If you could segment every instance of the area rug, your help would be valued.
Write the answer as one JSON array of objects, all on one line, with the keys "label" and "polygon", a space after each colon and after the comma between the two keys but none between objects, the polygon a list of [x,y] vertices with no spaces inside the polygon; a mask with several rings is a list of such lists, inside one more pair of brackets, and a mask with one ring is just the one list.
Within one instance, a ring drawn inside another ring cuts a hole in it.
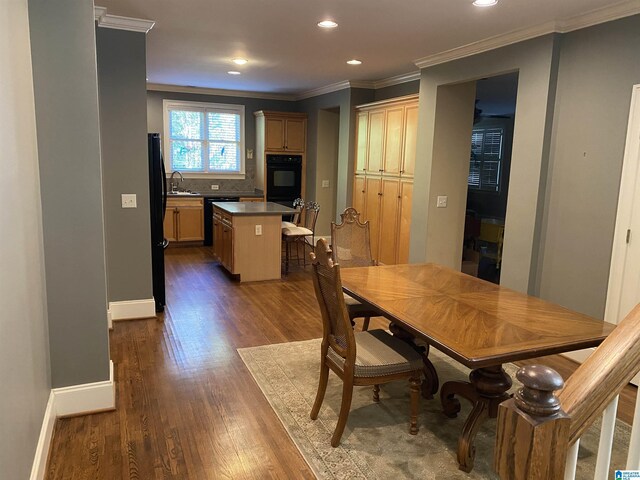
[{"label": "area rug", "polygon": [[[418,435],[414,436],[408,434],[409,408],[409,388],[406,382],[400,381],[381,386],[380,403],[373,403],[371,387],[356,387],[348,422],[339,447],[330,447],[330,438],[334,430],[340,405],[342,382],[331,372],[324,402],[316,422],[309,419],[309,413],[315,397],[319,372],[320,339],[239,349],[239,354],[306,461],[318,479],[497,479],[491,467],[496,421],[490,420],[484,424],[476,438],[476,465],[470,475],[458,470],[456,458],[457,439],[470,408],[469,403],[461,399],[462,411],[456,419],[449,419],[442,414],[439,399],[429,400],[422,399]],[[599,436],[599,425],[595,425],[581,438],[577,479],[593,479]],[[430,356],[440,376],[440,382],[457,379],[466,380],[469,370],[432,348]],[[619,421],[616,428],[612,469],[625,466],[631,427]],[[514,379],[517,367],[511,364],[504,367]],[[516,383],[512,390],[520,387]]]}]

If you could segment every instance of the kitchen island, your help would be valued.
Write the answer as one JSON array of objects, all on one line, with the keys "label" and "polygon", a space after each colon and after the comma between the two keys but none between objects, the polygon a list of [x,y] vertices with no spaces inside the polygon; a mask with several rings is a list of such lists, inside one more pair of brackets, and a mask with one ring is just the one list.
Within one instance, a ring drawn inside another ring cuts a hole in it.
[{"label": "kitchen island", "polygon": [[277,279],[281,278],[281,227],[282,215],[289,215],[296,213],[294,209],[272,202],[213,202],[213,242],[214,254],[225,268],[232,274],[237,276],[241,282]]}]

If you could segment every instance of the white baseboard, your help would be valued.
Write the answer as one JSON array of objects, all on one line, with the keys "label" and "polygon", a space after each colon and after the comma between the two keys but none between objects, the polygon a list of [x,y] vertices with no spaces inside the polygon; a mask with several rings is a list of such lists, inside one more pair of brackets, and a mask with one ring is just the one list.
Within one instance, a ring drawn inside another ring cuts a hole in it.
[{"label": "white baseboard", "polygon": [[110,380],[98,382],[53,389],[55,412],[58,417],[84,414],[94,412],[107,410],[115,408],[115,385],[113,371],[113,362],[110,360]]},{"label": "white baseboard", "polygon": [[115,386],[113,368],[113,362],[110,360],[110,375],[109,380],[105,381],[52,389],[47,404],[31,471],[30,480],[43,480],[45,475],[56,417],[79,415],[114,409],[115,405]]},{"label": "white baseboard", "polygon": [[48,458],[56,417],[54,399],[56,398],[51,390],[45,411],[39,438],[31,471],[30,480],[41,480],[45,478],[45,472],[47,465]]},{"label": "white baseboard", "polygon": [[112,321],[130,319],[156,317],[154,298],[149,299],[135,300],[125,301],[109,302],[108,312],[110,312]]}]

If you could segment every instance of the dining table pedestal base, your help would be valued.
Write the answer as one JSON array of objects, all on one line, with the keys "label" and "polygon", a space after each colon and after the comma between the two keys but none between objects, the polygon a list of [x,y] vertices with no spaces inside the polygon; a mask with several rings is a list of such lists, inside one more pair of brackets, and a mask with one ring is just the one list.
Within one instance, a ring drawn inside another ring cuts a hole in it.
[{"label": "dining table pedestal base", "polygon": [[431,400],[438,390],[439,386],[439,379],[435,367],[428,357],[429,351],[429,344],[416,344],[416,337],[395,323],[391,322],[389,328],[393,335],[407,343],[422,356],[423,364],[423,371],[424,377],[421,384],[421,394],[423,398]]},{"label": "dining table pedestal base", "polygon": [[460,396],[471,402],[473,406],[472,410],[464,424],[463,429],[458,441],[458,448],[457,457],[459,465],[459,469],[469,473],[474,466],[475,450],[474,440],[480,426],[489,418],[496,418],[499,404],[508,399],[510,395],[506,393],[512,387],[512,381],[501,365],[472,370],[469,376],[469,382],[457,381],[451,381],[444,383],[440,391],[440,396],[444,414],[451,418],[456,417],[461,408],[460,403],[456,396]]}]

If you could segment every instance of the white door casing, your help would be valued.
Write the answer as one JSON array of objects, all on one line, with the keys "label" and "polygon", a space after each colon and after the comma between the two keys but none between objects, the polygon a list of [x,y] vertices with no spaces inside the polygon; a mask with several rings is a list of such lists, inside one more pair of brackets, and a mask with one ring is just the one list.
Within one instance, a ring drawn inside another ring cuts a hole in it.
[{"label": "white door casing", "polygon": [[[629,119],[623,164],[613,245],[605,313],[605,321],[616,324],[623,319],[640,300],[640,84],[633,87]],[[639,375],[634,378],[633,383],[638,385]]]}]

